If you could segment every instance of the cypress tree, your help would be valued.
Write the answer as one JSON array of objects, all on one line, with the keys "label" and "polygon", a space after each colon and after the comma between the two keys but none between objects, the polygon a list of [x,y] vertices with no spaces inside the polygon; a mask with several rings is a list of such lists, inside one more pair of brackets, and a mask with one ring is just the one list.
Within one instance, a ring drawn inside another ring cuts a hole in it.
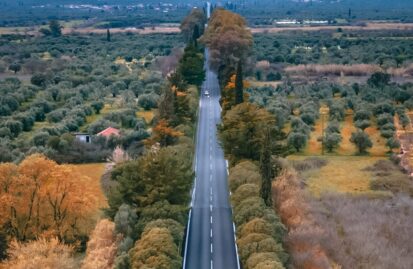
[{"label": "cypress tree", "polygon": [[262,186],[261,184],[260,194],[266,205],[272,207],[272,183],[273,175],[271,155],[271,143],[270,130],[267,130],[263,141],[261,154],[260,161],[260,172],[262,179]]},{"label": "cypress tree", "polygon": [[194,27],[193,34],[192,38],[195,49],[196,48],[198,47],[198,39],[200,36],[199,26],[196,24]]},{"label": "cypress tree", "polygon": [[110,31],[111,30],[107,29],[107,41],[110,42],[111,40],[111,36]]},{"label": "cypress tree", "polygon": [[235,89],[235,105],[239,104],[244,102],[243,89],[243,81],[242,68],[241,59],[238,63],[236,74]]}]

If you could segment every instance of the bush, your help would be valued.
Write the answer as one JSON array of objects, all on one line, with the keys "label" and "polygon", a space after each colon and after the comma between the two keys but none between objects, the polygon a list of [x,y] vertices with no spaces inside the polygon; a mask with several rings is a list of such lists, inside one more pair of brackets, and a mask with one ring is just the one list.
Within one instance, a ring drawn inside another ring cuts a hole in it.
[{"label": "bush", "polygon": [[45,132],[39,132],[34,135],[32,139],[35,146],[46,146],[46,145],[48,141],[50,136],[49,133]]},{"label": "bush", "polygon": [[306,146],[308,137],[305,134],[297,132],[292,132],[288,137],[288,144],[291,148],[292,147],[298,152]]},{"label": "bush", "polygon": [[46,82],[47,82],[47,78],[46,75],[42,74],[36,74],[31,77],[31,82],[32,84],[40,87],[45,86]]},{"label": "bush", "polygon": [[138,102],[139,106],[140,106],[146,110],[149,110],[157,107],[158,99],[159,101],[159,96],[152,94],[144,94],[140,96]]},{"label": "bush", "polygon": [[354,133],[353,132],[349,142],[353,142],[358,149],[359,153],[361,154],[365,153],[367,149],[372,147],[373,145],[368,135],[362,131],[358,131]]}]

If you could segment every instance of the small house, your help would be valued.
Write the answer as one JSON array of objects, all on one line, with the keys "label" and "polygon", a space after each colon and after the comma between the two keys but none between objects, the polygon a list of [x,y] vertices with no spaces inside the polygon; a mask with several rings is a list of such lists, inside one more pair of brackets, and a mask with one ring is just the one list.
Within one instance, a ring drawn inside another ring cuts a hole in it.
[{"label": "small house", "polygon": [[91,135],[87,133],[81,133],[77,132],[79,133],[74,133],[75,139],[81,142],[86,143],[91,143]]},{"label": "small house", "polygon": [[109,127],[104,130],[98,133],[97,136],[102,136],[107,138],[113,135],[114,136],[120,136],[120,130],[112,127]]}]

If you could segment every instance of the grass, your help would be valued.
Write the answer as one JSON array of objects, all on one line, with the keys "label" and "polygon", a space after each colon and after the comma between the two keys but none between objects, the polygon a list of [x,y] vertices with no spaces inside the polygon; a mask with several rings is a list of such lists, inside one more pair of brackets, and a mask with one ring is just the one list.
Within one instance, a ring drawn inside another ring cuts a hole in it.
[{"label": "grass", "polygon": [[[382,157],[360,156],[322,156],[323,159],[327,160],[327,164],[318,169],[314,169],[303,172],[302,175],[306,180],[307,188],[314,196],[318,197],[325,192],[331,192],[357,194],[383,194],[383,191],[373,191],[370,186],[372,181],[374,178],[374,174],[365,168],[373,166],[378,160],[386,160]],[[299,156],[290,156],[289,160],[303,161],[307,157]]]},{"label": "grass", "polygon": [[153,109],[149,111],[144,110],[142,111],[138,111],[136,114],[137,118],[138,117],[144,118],[146,123],[149,124],[151,123],[155,115],[156,110],[154,109]]},{"label": "grass", "polygon": [[101,178],[105,171],[105,163],[92,163],[90,164],[80,164],[72,165],[81,175],[86,176],[89,184],[89,186],[97,200],[97,206],[95,209],[95,214],[93,217],[97,220],[103,215],[100,209],[109,207],[106,196],[105,196],[101,187]]}]

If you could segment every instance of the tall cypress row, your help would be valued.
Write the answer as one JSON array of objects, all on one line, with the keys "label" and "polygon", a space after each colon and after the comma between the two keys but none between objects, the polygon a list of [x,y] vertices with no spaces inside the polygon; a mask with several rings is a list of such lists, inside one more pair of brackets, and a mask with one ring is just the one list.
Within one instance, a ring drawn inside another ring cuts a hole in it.
[{"label": "tall cypress row", "polygon": [[238,63],[236,74],[235,89],[235,105],[239,104],[244,102],[243,89],[243,79],[242,68],[241,59]]}]

